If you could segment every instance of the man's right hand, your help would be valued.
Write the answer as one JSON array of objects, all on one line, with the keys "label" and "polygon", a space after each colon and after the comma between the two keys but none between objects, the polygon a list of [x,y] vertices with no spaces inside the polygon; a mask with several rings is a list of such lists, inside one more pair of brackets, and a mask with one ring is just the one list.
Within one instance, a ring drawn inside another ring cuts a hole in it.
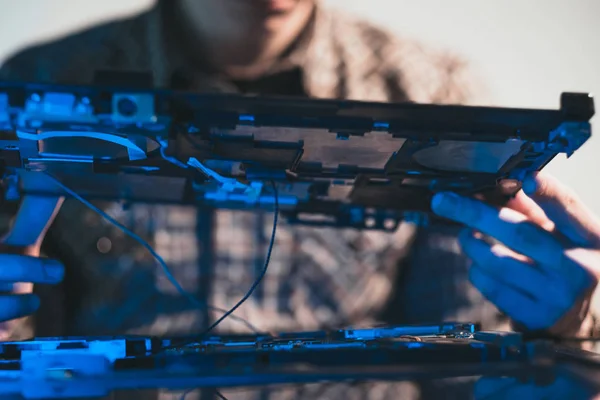
[{"label": "man's right hand", "polygon": [[63,199],[36,197],[29,196],[23,199],[10,231],[2,240],[0,244],[0,340],[8,338],[16,321],[11,321],[31,314],[37,310],[40,300],[33,292],[33,284],[55,284],[60,283],[64,275],[64,267],[57,261],[40,258],[40,247],[46,232],[60,207]]}]

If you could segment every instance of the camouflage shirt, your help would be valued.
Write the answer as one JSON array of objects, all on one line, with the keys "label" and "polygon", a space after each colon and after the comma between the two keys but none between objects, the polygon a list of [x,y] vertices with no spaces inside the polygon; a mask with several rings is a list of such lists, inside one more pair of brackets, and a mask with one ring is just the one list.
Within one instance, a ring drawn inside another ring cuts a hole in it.
[{"label": "camouflage shirt", "polygon": [[[368,23],[319,6],[306,33],[267,75],[255,82],[232,82],[204,71],[186,57],[185,40],[174,22],[173,9],[164,2],[137,16],[104,24],[52,42],[29,48],[9,59],[0,72],[1,79],[89,84],[96,69],[152,70],[156,86],[172,87],[174,75],[186,89],[291,94],[301,91],[303,95],[319,98],[337,98],[380,101],[409,101],[435,103],[464,103],[474,101],[465,63],[450,54],[432,51],[411,40],[396,37]],[[282,222],[279,226],[268,273],[255,293],[236,313],[262,330],[300,330],[376,323],[420,323],[454,320],[481,322],[486,329],[508,328],[507,320],[470,285],[467,278],[467,261],[458,248],[453,227],[440,225],[421,230],[405,223],[394,233],[291,227]],[[221,314],[199,309],[177,293],[149,253],[132,239],[74,200],[67,200],[44,242],[47,254],[61,259],[68,267],[65,284],[57,288],[38,288],[43,305],[35,320],[37,335],[106,335],[127,333],[165,335],[195,333]],[[227,211],[198,211],[190,207],[134,205],[126,209],[116,204],[101,204],[104,209],[148,241],[162,255],[185,290],[212,305],[228,309],[244,295],[262,269],[272,227],[272,214]],[[217,330],[247,332],[247,327],[230,319],[221,324]],[[26,329],[20,329],[18,336],[32,334]]]}]

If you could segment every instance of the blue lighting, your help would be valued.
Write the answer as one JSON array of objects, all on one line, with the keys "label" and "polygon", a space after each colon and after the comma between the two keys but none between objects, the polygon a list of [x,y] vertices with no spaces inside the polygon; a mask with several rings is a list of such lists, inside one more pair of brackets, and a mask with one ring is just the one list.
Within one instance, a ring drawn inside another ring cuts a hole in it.
[{"label": "blue lighting", "polygon": [[240,115],[239,117],[239,121],[254,122],[254,120],[255,120],[253,115]]}]

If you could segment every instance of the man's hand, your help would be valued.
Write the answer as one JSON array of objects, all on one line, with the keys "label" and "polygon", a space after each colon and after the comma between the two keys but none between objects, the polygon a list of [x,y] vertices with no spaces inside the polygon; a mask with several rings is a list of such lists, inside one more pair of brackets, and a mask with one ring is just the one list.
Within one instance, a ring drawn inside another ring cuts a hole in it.
[{"label": "man's hand", "polygon": [[552,382],[546,383],[537,383],[532,379],[528,380],[512,378],[483,377],[476,382],[474,387],[473,396],[474,400],[503,400],[522,399],[535,400],[558,399],[583,400],[600,400],[597,390],[592,389],[576,379],[565,374],[556,376]]},{"label": "man's hand", "polygon": [[62,201],[58,199],[49,198],[25,197],[22,202],[9,234],[0,241],[0,340],[10,336],[14,319],[26,316],[36,311],[39,306],[39,299],[32,293],[34,284],[57,284],[63,279],[64,269],[62,265],[56,261],[39,258],[42,240]]},{"label": "man's hand", "polygon": [[589,308],[590,300],[600,278],[600,221],[581,202],[573,193],[551,177],[540,173],[529,177],[523,182],[523,189],[506,207],[499,210],[478,200],[461,197],[451,193],[440,193],[433,197],[432,208],[436,214],[461,223],[467,227],[459,238],[463,250],[473,261],[469,278],[482,294],[515,322],[528,330],[543,330],[554,335],[573,335],[582,334]]}]

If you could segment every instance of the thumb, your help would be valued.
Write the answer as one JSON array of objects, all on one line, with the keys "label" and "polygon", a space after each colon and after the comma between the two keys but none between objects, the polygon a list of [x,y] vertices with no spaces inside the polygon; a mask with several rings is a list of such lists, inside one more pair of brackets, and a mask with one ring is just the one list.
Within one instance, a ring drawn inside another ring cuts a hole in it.
[{"label": "thumb", "polygon": [[62,198],[55,197],[25,196],[22,200],[11,228],[8,234],[1,240],[4,245],[19,247],[24,247],[40,245],[42,240],[50,225],[59,210],[63,200]]},{"label": "thumb", "polygon": [[536,173],[526,178],[523,183],[523,191],[539,205],[547,216],[555,225],[557,230],[570,239],[573,243],[585,247],[594,247],[600,245],[600,220],[585,205],[572,190],[565,186],[556,179],[544,173]]}]

